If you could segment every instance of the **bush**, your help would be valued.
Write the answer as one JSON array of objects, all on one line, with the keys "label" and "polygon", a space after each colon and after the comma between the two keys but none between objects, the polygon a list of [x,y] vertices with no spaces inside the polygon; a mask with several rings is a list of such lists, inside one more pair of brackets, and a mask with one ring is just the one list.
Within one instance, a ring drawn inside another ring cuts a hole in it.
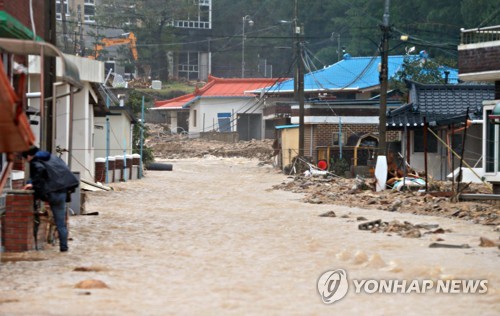
[{"label": "bush", "polygon": [[345,172],[350,170],[350,166],[349,162],[345,159],[340,159],[334,160],[332,157],[330,165],[330,172],[331,170],[334,174],[342,176],[346,173]]}]

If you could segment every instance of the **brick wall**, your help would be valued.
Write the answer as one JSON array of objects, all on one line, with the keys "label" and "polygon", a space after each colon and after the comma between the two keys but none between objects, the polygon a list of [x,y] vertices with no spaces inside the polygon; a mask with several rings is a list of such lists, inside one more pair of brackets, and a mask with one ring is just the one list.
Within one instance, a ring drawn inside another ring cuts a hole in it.
[{"label": "brick wall", "polygon": [[[30,18],[30,13],[29,0],[0,0],[0,10],[6,11],[9,14],[21,22],[25,26],[31,30],[32,28]],[[33,13],[37,35],[45,39],[44,32],[44,11],[45,3],[48,3],[48,1],[32,1],[33,7]]]},{"label": "brick wall", "polygon": [[[339,124],[320,124],[314,126],[314,134],[312,147],[313,149],[313,161],[317,160],[316,146],[333,146],[333,134],[339,132]],[[347,140],[352,134],[360,134],[373,133],[378,134],[378,125],[372,124],[346,124],[342,126],[342,133],[346,135],[344,139]],[[387,142],[391,142],[400,140],[400,132],[396,131],[387,131],[386,136]],[[305,132],[305,137],[306,148],[310,148],[310,135],[308,135],[309,128],[307,125]]]},{"label": "brick wall", "polygon": [[24,185],[24,179],[21,179],[17,180],[12,180],[12,189],[15,190],[19,190],[23,189]]},{"label": "brick wall", "polygon": [[[36,250],[35,246],[34,231],[34,223],[35,219],[33,201],[33,192],[29,190],[12,190],[7,191],[5,213],[3,217],[1,217],[0,224],[2,246],[6,252],[19,252],[32,250]],[[43,249],[47,239],[48,216],[39,216],[39,224],[37,236],[37,243],[38,249]]]},{"label": "brick wall", "polygon": [[459,55],[458,60],[458,66],[460,74],[463,74],[496,70],[500,70],[500,45],[495,47],[489,47],[472,49],[460,50],[458,52]]},{"label": "brick wall", "polygon": [[20,191],[12,191],[7,193],[6,200],[5,214],[2,218],[2,242],[6,252],[18,252],[30,250],[34,250],[33,219],[34,221],[33,210],[33,195],[31,191]]}]

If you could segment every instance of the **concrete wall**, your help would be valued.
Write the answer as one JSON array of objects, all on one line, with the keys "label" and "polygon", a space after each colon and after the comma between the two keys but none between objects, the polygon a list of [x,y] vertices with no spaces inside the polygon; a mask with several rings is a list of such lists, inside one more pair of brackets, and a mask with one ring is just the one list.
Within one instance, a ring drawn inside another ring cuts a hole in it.
[{"label": "concrete wall", "polygon": [[[218,116],[217,118],[218,113],[231,113],[231,132],[237,131],[237,113],[245,113],[262,114],[262,107],[257,108],[257,101],[253,98],[224,98],[210,99],[204,98],[191,105],[189,117],[189,137],[199,137],[200,132],[219,131]],[[260,135],[263,135],[263,128],[259,127],[262,129]]]},{"label": "concrete wall", "polygon": [[[109,137],[109,155],[111,156],[132,154],[132,125],[124,112],[120,115],[108,115],[110,128]],[[99,127],[95,129],[95,158],[101,157],[106,158],[106,139],[107,135],[106,128],[106,117],[97,117],[95,120],[95,124]],[[113,113],[119,113],[119,111],[113,111]]]}]

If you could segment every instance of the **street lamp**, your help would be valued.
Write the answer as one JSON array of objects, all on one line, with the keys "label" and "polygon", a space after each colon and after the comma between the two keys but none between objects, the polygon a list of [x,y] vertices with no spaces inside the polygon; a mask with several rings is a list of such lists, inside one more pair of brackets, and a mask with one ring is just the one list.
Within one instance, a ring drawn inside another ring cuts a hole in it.
[{"label": "street lamp", "polygon": [[241,68],[242,72],[241,77],[244,78],[245,66],[245,61],[244,57],[245,53],[245,26],[247,21],[250,27],[253,26],[254,22],[253,21],[249,15],[247,15],[242,18],[242,55]]}]

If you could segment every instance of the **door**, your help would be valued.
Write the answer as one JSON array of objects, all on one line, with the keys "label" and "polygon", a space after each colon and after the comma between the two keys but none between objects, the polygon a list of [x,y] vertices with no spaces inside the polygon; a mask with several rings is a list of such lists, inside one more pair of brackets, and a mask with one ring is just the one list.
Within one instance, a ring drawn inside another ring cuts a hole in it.
[{"label": "door", "polygon": [[237,126],[237,130],[240,140],[249,140],[253,139],[260,140],[262,139],[262,114],[238,114]]}]

